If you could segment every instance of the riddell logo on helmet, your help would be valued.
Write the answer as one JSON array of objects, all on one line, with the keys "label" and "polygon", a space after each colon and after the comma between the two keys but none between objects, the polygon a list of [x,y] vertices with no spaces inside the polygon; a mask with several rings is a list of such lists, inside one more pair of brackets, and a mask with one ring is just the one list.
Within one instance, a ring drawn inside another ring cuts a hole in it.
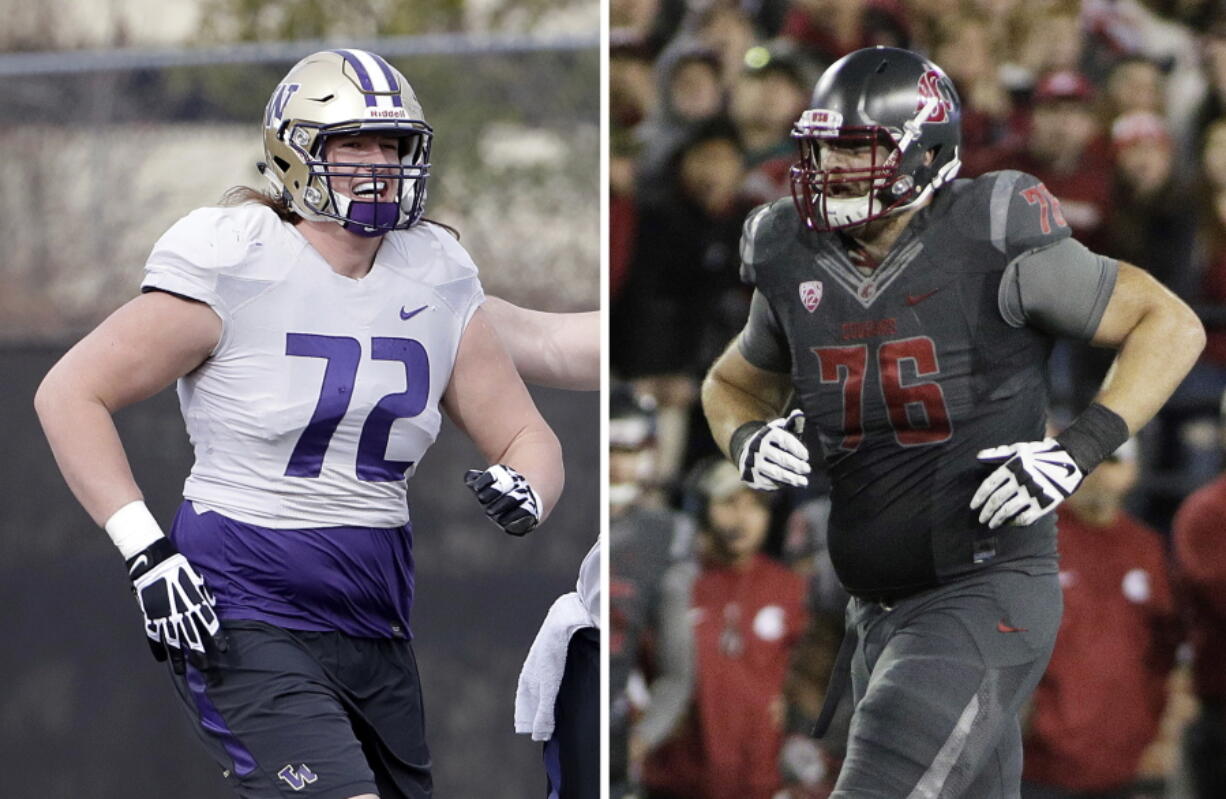
[{"label": "riddell logo on helmet", "polygon": [[920,121],[926,123],[942,123],[947,121],[949,113],[955,109],[944,76],[936,70],[929,70],[922,75],[918,82],[918,97],[916,111],[922,110],[934,97],[937,101],[927,117]]},{"label": "riddell logo on helmet", "polygon": [[371,108],[366,116],[376,118],[402,118],[407,116],[407,112],[403,108],[383,109],[375,109]]}]

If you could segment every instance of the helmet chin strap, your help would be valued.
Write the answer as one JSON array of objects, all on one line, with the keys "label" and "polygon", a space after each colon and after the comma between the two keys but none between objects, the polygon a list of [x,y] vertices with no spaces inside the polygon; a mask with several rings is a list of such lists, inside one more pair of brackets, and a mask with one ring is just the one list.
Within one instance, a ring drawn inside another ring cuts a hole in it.
[{"label": "helmet chin strap", "polygon": [[399,216],[399,203],[388,202],[355,200],[338,194],[337,199],[338,212],[345,220],[337,220],[345,230],[363,237],[379,237],[390,231],[389,226],[395,224]]},{"label": "helmet chin strap", "polygon": [[390,201],[370,201],[351,198],[338,192],[334,192],[338,214],[344,220],[336,220],[345,230],[363,237],[378,237],[390,232],[390,228],[399,222],[402,207],[407,204],[410,208],[416,193],[416,185],[409,185],[404,188],[404,197],[400,202]]},{"label": "helmet chin strap", "polygon": [[822,207],[823,213],[828,225],[833,228],[848,226],[864,221],[868,217],[871,197],[867,194],[859,197],[835,199],[827,197],[823,198]]}]

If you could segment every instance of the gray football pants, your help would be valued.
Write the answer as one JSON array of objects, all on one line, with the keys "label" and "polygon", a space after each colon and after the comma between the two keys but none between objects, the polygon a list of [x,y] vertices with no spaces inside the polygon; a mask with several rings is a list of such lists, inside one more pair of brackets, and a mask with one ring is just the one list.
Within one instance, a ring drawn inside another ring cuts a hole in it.
[{"label": "gray football pants", "polygon": [[854,598],[847,609],[847,625],[859,634],[850,669],[855,705],[843,767],[832,799],[1017,799],[1023,762],[1018,713],[1044,672],[1054,644],[1063,607],[1055,563],[1047,561],[1005,564],[907,598],[890,607]]}]

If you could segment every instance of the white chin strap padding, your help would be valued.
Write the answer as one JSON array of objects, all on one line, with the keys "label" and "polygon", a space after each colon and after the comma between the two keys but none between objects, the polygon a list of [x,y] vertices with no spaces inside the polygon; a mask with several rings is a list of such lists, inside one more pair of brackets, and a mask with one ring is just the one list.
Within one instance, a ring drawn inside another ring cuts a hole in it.
[{"label": "white chin strap padding", "polygon": [[838,227],[855,224],[863,221],[869,216],[870,198],[867,194],[859,197],[849,198],[836,198],[825,197],[822,206],[827,224],[833,227]]}]

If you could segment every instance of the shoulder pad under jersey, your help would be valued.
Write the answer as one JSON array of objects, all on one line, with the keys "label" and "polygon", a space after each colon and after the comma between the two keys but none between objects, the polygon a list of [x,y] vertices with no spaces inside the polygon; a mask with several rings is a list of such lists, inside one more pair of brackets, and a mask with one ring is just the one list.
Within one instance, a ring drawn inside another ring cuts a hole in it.
[{"label": "shoulder pad under jersey", "polygon": [[978,191],[986,194],[988,217],[988,234],[994,247],[1010,261],[1025,252],[1047,246],[1070,236],[1071,230],[1064,218],[1058,200],[1039,179],[1032,175],[1014,170],[1004,170],[987,174],[975,180]]},{"label": "shoulder pad under jersey", "polygon": [[790,198],[782,198],[773,202],[753,209],[746,217],[740,242],[741,278],[743,282],[752,285],[756,284],[759,267],[767,263],[786,249],[789,243],[794,240],[800,228],[801,223]]}]

